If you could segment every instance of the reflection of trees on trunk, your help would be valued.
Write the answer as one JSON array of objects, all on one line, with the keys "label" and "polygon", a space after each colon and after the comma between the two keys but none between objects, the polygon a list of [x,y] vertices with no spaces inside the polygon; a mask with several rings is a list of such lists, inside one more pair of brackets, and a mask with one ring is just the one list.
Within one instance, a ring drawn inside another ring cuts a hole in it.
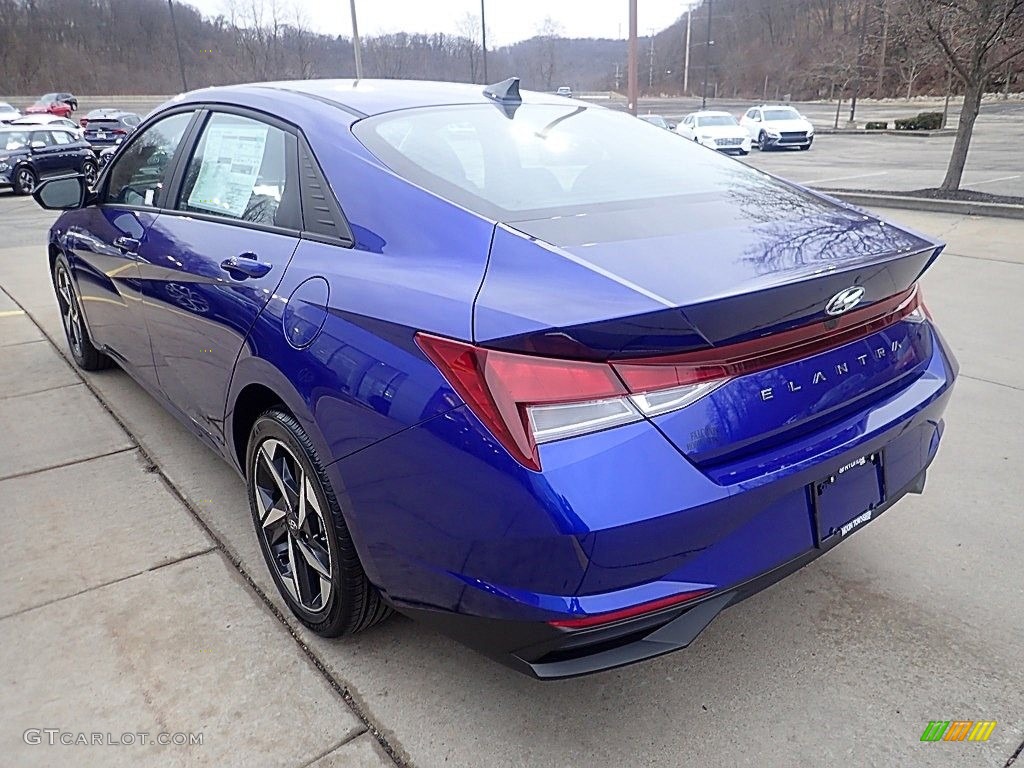
[{"label": "reflection of trees on trunk", "polygon": [[753,177],[747,172],[736,169],[736,184],[731,184],[725,196],[739,208],[756,233],[755,241],[739,258],[754,268],[758,274],[800,271],[804,269],[828,269],[871,256],[887,256],[922,248],[926,242],[897,228],[883,224],[873,217],[853,211],[835,208],[811,194],[765,177]]}]

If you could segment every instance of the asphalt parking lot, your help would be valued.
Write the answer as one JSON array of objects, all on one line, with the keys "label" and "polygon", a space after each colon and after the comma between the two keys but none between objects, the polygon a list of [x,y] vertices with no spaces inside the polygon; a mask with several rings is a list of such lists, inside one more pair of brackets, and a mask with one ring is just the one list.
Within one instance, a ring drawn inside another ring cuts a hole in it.
[{"label": "asphalt parking lot", "polygon": [[[292,623],[259,554],[240,480],[119,370],[80,375],[60,356],[67,354],[42,248],[52,215],[6,193],[0,196],[0,498],[8,515],[0,573],[1,763],[14,766],[56,765],[502,766],[991,766],[1002,767],[1024,739],[1024,581],[1020,574],[1023,541],[1024,369],[1022,365],[1024,222],[892,211],[887,216],[948,241],[948,251],[925,280],[927,301],[963,366],[948,416],[946,436],[923,497],[909,497],[864,531],[799,573],[723,614],[687,650],[629,668],[547,685],[521,677],[400,616],[350,641],[324,641]],[[203,745],[162,747],[30,745],[22,734],[31,727],[79,732],[202,732]],[[986,743],[920,743],[929,720],[997,720]]]}]

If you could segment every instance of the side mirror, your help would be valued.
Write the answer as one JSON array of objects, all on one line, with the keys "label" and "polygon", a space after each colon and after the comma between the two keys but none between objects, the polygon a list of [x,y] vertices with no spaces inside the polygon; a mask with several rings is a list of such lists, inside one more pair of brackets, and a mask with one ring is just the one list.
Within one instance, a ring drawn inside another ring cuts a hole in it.
[{"label": "side mirror", "polygon": [[45,149],[46,145],[43,141],[32,141],[30,145],[31,149],[36,150]]},{"label": "side mirror", "polygon": [[674,130],[677,128],[678,124],[674,121],[668,121],[668,127],[670,130]]},{"label": "side mirror", "polygon": [[85,206],[89,193],[88,183],[84,176],[78,175],[57,177],[41,181],[33,192],[33,197],[42,208],[49,210],[70,210],[79,209]]}]

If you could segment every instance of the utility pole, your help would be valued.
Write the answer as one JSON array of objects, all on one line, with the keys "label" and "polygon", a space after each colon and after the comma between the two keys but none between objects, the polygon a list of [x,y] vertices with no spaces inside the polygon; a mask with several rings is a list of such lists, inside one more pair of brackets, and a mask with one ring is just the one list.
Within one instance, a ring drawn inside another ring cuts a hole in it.
[{"label": "utility pole", "polygon": [[487,69],[487,44],[486,33],[485,10],[485,0],[481,0],[481,20],[482,42],[482,56],[483,78],[484,85],[489,83]]},{"label": "utility pole", "polygon": [[690,63],[691,31],[692,6],[687,9],[686,37],[685,44],[683,96],[687,95],[689,91],[689,71]]},{"label": "utility pole", "polygon": [[631,114],[637,115],[638,89],[637,37],[637,0],[629,0],[629,33],[627,79],[627,94],[628,108]]},{"label": "utility pole", "polygon": [[356,79],[361,80],[363,76],[360,41],[358,30],[356,11],[355,0],[350,0],[351,19],[352,25],[354,54],[356,70]]},{"label": "utility pole", "polygon": [[649,90],[653,88],[654,63],[655,53],[655,30],[651,27],[650,32],[651,41],[650,39],[649,71]]},{"label": "utility pole", "polygon": [[176,24],[172,0],[168,0],[168,4],[172,29],[174,35],[181,79],[183,92],[188,90],[178,31]]},{"label": "utility pole", "polygon": [[702,94],[702,105],[701,110],[706,109],[707,103],[707,93],[709,69],[711,50],[713,43],[711,36],[712,26],[713,0],[708,0],[707,4],[708,10],[706,47],[705,54],[705,61]]}]

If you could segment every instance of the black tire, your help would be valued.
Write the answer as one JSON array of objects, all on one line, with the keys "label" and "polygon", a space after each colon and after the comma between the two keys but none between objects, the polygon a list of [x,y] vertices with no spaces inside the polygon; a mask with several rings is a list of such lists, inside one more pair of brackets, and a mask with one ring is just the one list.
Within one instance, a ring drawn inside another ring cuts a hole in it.
[{"label": "black tire", "polygon": [[112,366],[113,362],[109,356],[99,350],[92,342],[86,323],[78,291],[65,255],[61,254],[54,261],[51,276],[69,349],[76,364],[82,369],[88,371],[96,371],[106,369]]},{"label": "black tire", "polygon": [[86,159],[83,163],[82,168],[82,172],[86,179],[88,185],[90,189],[94,188],[98,177],[98,166],[96,162],[90,159]]},{"label": "black tire", "polygon": [[802,151],[806,151],[810,149],[812,145],[808,144],[807,145],[803,145],[799,146],[799,150]]},{"label": "black tire", "polygon": [[27,165],[23,165],[15,169],[12,187],[15,194],[20,195],[30,195],[34,190],[39,181],[38,176],[34,169]]},{"label": "black tire", "polygon": [[769,151],[769,147],[768,143],[767,134],[762,130],[759,135],[758,140],[757,146],[760,151],[765,152]]},{"label": "black tire", "polygon": [[[256,534],[268,568],[283,599],[301,623],[320,636],[335,637],[365,630],[389,616],[392,610],[367,578],[357,554],[334,491],[313,445],[298,421],[287,411],[272,409],[260,415],[251,429],[246,454],[246,475],[247,493]],[[303,511],[304,524],[299,522],[295,513],[303,504],[301,492],[313,489],[316,505]],[[326,558],[330,579],[313,571],[306,551],[315,552],[321,569]],[[323,587],[325,582],[331,585],[325,600]],[[286,486],[286,491],[273,498],[281,489],[279,482]],[[318,576],[318,584],[312,584],[311,576]],[[296,576],[297,571],[304,571],[305,577]]]},{"label": "black tire", "polygon": [[749,153],[749,151],[740,149],[738,153],[739,155],[740,156],[747,156]]}]

